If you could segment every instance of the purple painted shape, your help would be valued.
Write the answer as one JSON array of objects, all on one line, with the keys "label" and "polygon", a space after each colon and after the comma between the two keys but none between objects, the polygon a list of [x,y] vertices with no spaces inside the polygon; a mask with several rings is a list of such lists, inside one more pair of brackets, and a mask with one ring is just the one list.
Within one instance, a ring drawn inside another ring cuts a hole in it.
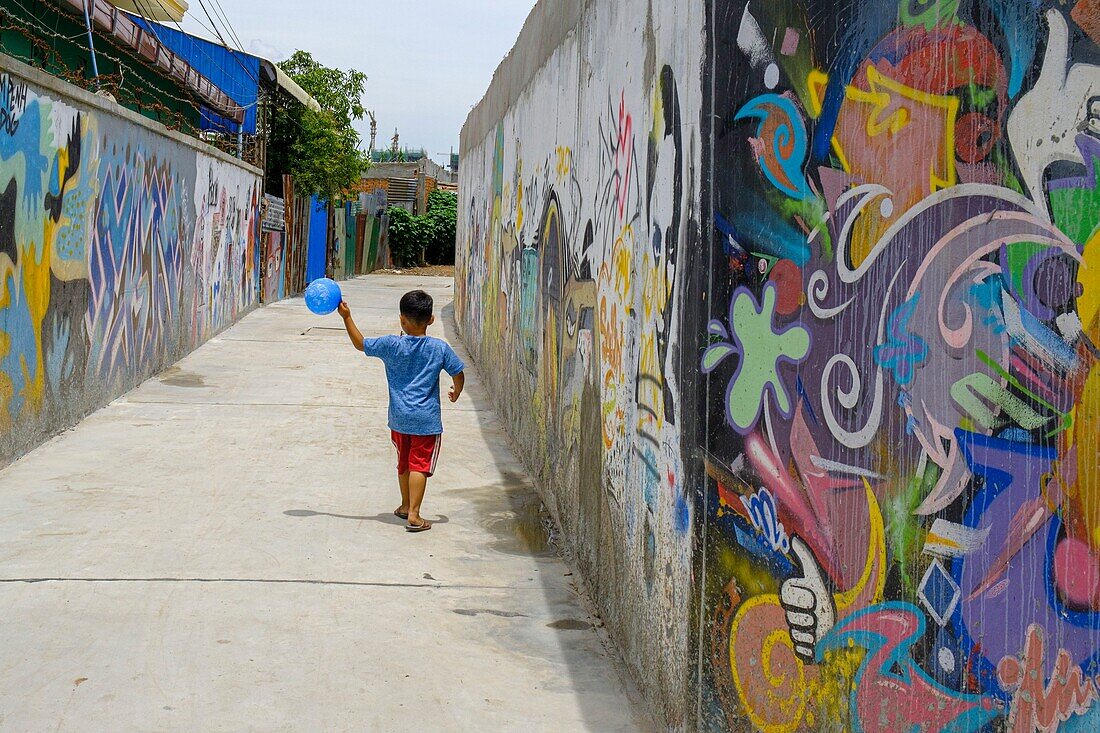
[{"label": "purple painted shape", "polygon": [[1086,175],[1081,177],[1070,177],[1062,179],[1053,180],[1048,183],[1049,190],[1057,190],[1078,188],[1090,190],[1096,188],[1097,170],[1096,172],[1097,161],[1100,161],[1100,140],[1090,135],[1079,134],[1075,140],[1086,168]]},{"label": "purple painted shape", "polygon": [[789,26],[786,30],[783,42],[781,48],[782,55],[787,56],[792,56],[797,52],[800,42],[800,34],[798,30]]},{"label": "purple painted shape", "polygon": [[825,201],[831,216],[828,223],[830,234],[835,245],[838,241],[843,223],[854,206],[854,202],[849,204],[842,210],[838,209],[837,202],[850,186],[860,182],[846,172],[823,166],[818,169],[820,183]]},{"label": "purple painted shape", "polygon": [[[1005,592],[986,592],[961,604],[959,614],[972,643],[981,645],[981,653],[993,667],[1007,656],[1018,656],[1024,646],[1029,625],[1036,624],[1043,630],[1046,639],[1044,669],[1051,671],[1060,648],[1067,651],[1075,664],[1083,664],[1093,656],[1100,644],[1100,633],[1095,629],[1068,623],[1051,604],[1044,579],[1048,553],[1048,528],[1036,533],[1010,562],[1003,576]],[[984,479],[992,498],[976,523],[978,527],[991,529],[985,544],[963,559],[959,582],[963,598],[967,599],[979,587],[1008,540],[1014,515],[1023,503],[1042,499],[1041,483],[1055,455],[1054,450],[1028,444],[1011,442],[958,431],[959,444],[974,475]],[[980,493],[976,501],[984,499]]]}]

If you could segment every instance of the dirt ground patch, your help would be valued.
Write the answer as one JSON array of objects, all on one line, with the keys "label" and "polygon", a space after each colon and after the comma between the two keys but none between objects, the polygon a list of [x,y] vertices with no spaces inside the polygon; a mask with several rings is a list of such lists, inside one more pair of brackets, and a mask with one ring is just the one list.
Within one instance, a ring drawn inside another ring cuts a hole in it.
[{"label": "dirt ground patch", "polygon": [[408,268],[386,269],[378,270],[374,274],[417,276],[454,277],[455,268],[452,264],[448,266],[431,266]]}]

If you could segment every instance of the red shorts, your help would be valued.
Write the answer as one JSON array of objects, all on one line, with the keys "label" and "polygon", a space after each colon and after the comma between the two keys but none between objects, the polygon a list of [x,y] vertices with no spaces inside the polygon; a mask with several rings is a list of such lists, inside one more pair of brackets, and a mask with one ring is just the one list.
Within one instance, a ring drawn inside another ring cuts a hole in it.
[{"label": "red shorts", "polygon": [[391,430],[391,439],[398,453],[398,459],[397,470],[399,475],[411,472],[423,473],[430,478],[435,472],[441,443],[442,435],[408,435]]}]

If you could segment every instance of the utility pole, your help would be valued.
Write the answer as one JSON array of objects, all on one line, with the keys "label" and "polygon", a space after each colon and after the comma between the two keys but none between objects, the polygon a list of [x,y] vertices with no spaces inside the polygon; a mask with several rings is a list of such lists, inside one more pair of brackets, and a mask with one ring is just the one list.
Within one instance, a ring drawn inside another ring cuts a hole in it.
[{"label": "utility pole", "polygon": [[94,84],[97,91],[99,90],[99,74],[93,33],[92,22],[89,7],[89,0],[84,0],[83,4],[83,8],[92,67],[94,79]]}]

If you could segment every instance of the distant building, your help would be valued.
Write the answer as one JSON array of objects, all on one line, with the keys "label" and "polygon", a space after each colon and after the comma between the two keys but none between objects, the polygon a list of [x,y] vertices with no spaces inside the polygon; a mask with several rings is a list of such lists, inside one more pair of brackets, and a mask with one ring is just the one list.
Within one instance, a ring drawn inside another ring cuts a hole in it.
[{"label": "distant building", "polygon": [[[417,162],[429,156],[424,149],[415,150],[406,148],[395,153],[391,150],[373,150],[371,154],[372,163]],[[457,174],[459,163],[459,154],[452,152],[449,156],[448,169],[453,173]]]},{"label": "distant building", "polygon": [[415,162],[376,162],[364,175],[360,189],[360,202],[364,210],[371,213],[393,206],[403,208],[415,215],[426,213],[428,196],[436,189],[457,190],[457,173],[437,164],[425,155],[421,155]]}]

